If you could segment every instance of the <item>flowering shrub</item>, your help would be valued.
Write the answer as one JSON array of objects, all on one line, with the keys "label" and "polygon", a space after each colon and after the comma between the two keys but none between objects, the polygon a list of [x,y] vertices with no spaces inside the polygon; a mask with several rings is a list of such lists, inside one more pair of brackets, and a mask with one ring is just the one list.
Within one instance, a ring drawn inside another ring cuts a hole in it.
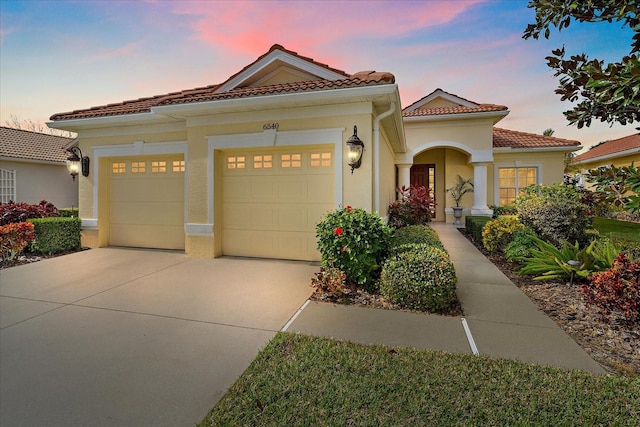
[{"label": "flowering shrub", "polygon": [[610,269],[591,275],[589,284],[582,287],[582,291],[586,298],[588,304],[597,306],[605,318],[613,311],[621,311],[629,324],[640,325],[640,262],[631,260],[626,255],[621,253],[613,262]]},{"label": "flowering shrub", "polygon": [[403,186],[396,191],[400,194],[400,199],[395,201],[389,205],[389,226],[395,228],[400,228],[411,225],[418,225],[425,224],[431,221],[432,215],[435,209],[435,204],[428,188],[421,186],[413,185],[409,187]]},{"label": "flowering shrub", "polygon": [[318,249],[321,254],[323,267],[334,267],[345,273],[347,282],[361,286],[368,290],[375,290],[375,281],[379,275],[380,267],[385,258],[391,235],[391,229],[374,213],[369,213],[362,209],[349,206],[328,213],[324,219],[317,225],[316,229],[318,241]]},{"label": "flowering shrub", "polygon": [[0,204],[0,225],[3,225],[11,223],[18,223],[26,221],[28,219],[36,218],[55,217],[59,216],[57,208],[51,203],[43,200],[38,204],[17,203],[11,202]]},{"label": "flowering shrub", "polygon": [[501,216],[486,223],[482,232],[483,245],[489,252],[503,251],[513,238],[513,234],[519,229],[526,228],[516,217],[508,216]]},{"label": "flowering shrub", "polygon": [[19,253],[25,249],[29,242],[33,240],[35,236],[33,224],[28,222],[22,222],[18,223],[13,223],[2,225],[0,225],[0,258],[3,263],[11,263]]}]

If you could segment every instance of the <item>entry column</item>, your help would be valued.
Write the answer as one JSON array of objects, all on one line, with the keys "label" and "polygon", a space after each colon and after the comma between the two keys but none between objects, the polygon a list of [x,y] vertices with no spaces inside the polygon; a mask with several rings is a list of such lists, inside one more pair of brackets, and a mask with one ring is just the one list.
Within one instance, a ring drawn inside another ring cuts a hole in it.
[{"label": "entry column", "polygon": [[410,178],[411,180],[411,175],[410,171],[412,164],[397,164],[398,170],[398,183],[399,187],[403,186],[408,187],[411,185]]},{"label": "entry column", "polygon": [[487,163],[483,163],[473,162],[474,170],[474,203],[471,209],[471,214],[474,215],[492,216],[493,212],[487,205]]}]

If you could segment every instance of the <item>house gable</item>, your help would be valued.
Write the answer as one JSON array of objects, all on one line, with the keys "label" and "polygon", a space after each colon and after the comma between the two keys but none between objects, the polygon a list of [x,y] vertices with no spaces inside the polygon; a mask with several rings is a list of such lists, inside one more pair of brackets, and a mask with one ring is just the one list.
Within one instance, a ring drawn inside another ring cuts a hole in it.
[{"label": "house gable", "polygon": [[277,84],[290,83],[313,80],[327,80],[332,81],[350,77],[343,71],[332,68],[327,65],[317,62],[310,58],[304,57],[275,43],[268,52],[232,76],[218,87],[215,92],[220,93],[240,88],[265,86]]},{"label": "house gable", "polygon": [[405,113],[409,113],[416,110],[426,110],[435,108],[452,107],[462,107],[473,108],[478,106],[479,104],[450,93],[449,93],[439,88],[419,100],[408,106],[402,111]]}]

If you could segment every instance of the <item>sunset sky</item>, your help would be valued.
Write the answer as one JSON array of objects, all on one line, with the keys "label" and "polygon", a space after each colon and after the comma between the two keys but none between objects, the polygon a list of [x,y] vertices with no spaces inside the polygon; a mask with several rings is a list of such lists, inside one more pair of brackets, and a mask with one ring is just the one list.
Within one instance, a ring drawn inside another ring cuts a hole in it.
[{"label": "sunset sky", "polygon": [[572,106],[553,93],[557,83],[543,58],[564,44],[568,54],[583,52],[606,61],[616,61],[629,52],[632,31],[617,24],[575,24],[560,33],[553,31],[549,40],[523,40],[521,36],[528,23],[534,23],[534,13],[524,0],[378,1],[176,1],[152,0],[144,1],[0,1],[0,122],[4,125],[12,116],[45,123],[52,114],[218,83],[256,59],[275,43],[349,73],[365,70],[389,71],[395,75],[404,108],[437,88],[477,102],[507,105],[511,112],[498,126],[537,134],[553,127],[555,136],[579,140],[586,148],[600,141],[631,135],[639,123],[624,126],[593,123],[590,128],[569,127],[562,113]]}]

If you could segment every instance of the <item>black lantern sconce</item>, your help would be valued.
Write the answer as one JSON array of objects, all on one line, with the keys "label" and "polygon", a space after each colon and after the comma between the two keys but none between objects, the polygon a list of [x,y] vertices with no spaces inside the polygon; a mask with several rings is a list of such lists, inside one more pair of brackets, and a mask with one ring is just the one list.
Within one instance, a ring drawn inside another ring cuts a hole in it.
[{"label": "black lantern sconce", "polygon": [[89,174],[89,166],[90,160],[88,156],[83,156],[81,151],[79,147],[73,147],[68,150],[71,154],[67,159],[67,168],[73,179],[75,181],[76,176],[81,172],[83,176],[87,177]]},{"label": "black lantern sconce", "polygon": [[361,164],[362,156],[364,149],[364,144],[357,135],[357,126],[354,125],[354,134],[346,141],[347,149],[348,164],[351,168],[351,173],[353,174],[354,169],[359,168]]}]

